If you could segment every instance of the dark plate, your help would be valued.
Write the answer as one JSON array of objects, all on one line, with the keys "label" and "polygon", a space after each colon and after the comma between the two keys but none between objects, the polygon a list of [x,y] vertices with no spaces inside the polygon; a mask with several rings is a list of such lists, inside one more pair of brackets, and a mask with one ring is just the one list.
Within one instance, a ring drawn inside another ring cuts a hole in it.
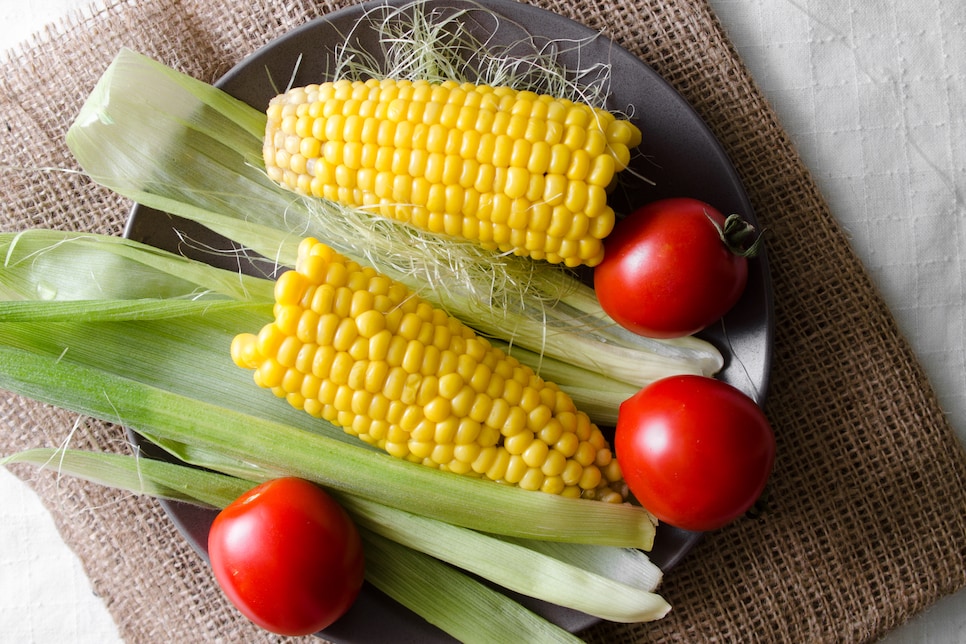
[{"label": "dark plate", "polygon": [[[645,135],[632,167],[652,183],[641,182],[614,194],[611,204],[622,214],[644,203],[669,196],[687,196],[704,200],[726,213],[738,212],[755,224],[754,214],[732,164],[701,118],[665,81],[633,55],[580,24],[544,10],[506,0],[486,0],[481,3],[427,0],[423,7],[436,11],[471,10],[465,28],[479,39],[499,43],[535,42],[538,47],[549,41],[563,41],[558,60],[569,69],[583,69],[596,62],[609,64],[612,81],[608,109],[630,113]],[[311,22],[283,36],[242,61],[216,84],[225,91],[262,110],[276,93],[275,87],[290,82],[297,86],[328,79],[335,48],[351,33],[356,46],[377,56],[380,51],[376,35],[364,18],[366,13],[388,3],[378,1],[347,8]],[[749,282],[742,299],[724,320],[723,324],[702,334],[722,351],[727,362],[718,377],[738,387],[762,403],[767,388],[772,340],[773,315],[766,257],[763,253],[750,264]],[[324,632],[326,638],[340,642],[416,642],[451,641],[449,637],[368,585],[349,613]],[[125,235],[162,248],[184,251],[175,230],[201,242],[218,238],[195,224],[175,218],[144,216],[144,208],[134,208]],[[205,558],[207,535],[214,512],[186,504],[163,502],[164,508],[189,543]],[[700,540],[700,535],[661,525],[650,558],[667,572]],[[525,604],[560,625],[575,632],[595,623],[597,619],[571,610],[523,598]],[[472,10],[484,6],[501,19],[474,19]],[[146,445],[146,450],[160,458],[167,457]],[[212,262],[210,254],[197,257]],[[407,3],[389,2],[392,7]]]}]

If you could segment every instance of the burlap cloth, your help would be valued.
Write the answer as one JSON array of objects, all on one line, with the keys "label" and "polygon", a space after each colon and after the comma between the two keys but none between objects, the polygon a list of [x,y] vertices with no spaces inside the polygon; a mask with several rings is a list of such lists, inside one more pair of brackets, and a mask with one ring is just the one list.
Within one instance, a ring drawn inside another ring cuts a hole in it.
[{"label": "burlap cloth", "polygon": [[[943,596],[966,585],[966,455],[945,420],[919,365],[782,129],[703,0],[539,0],[540,5],[600,30],[646,61],[675,86],[702,114],[736,165],[759,217],[767,227],[776,306],[775,359],[767,410],[777,431],[779,451],[768,512],[757,520],[743,520],[709,536],[667,578],[662,591],[675,608],[664,622],[641,625],[600,625],[583,634],[591,641],[863,641],[877,638]],[[128,46],[204,80],[214,81],[238,60],[278,35],[342,5],[301,0],[149,0],[115,3],[71,20],[5,58],[0,79],[0,133],[4,167],[32,169],[3,171],[2,228],[9,230],[38,226],[120,233],[130,205],[76,175],[38,168],[75,168],[64,144],[64,133],[91,87],[121,46]],[[155,502],[16,468],[48,505],[66,542],[76,551],[127,642],[265,642],[273,639],[241,619],[225,602],[200,558],[189,548]],[[71,415],[8,396],[1,406],[0,453],[61,442],[75,420]],[[121,429],[88,422],[71,439],[75,447],[117,448],[124,443]]]}]

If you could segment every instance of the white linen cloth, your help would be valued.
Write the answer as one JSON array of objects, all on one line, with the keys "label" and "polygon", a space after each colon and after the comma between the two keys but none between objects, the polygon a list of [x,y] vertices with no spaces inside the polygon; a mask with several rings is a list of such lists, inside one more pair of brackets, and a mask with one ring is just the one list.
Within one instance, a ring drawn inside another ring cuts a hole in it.
[{"label": "white linen cloth", "polygon": [[[966,3],[937,0],[886,0],[879,2],[828,0],[710,0],[750,72],[772,104],[905,333],[909,337],[960,437],[966,442],[966,122]],[[10,473],[0,470],[0,641],[27,643],[71,642],[108,644],[119,641],[118,631],[100,599],[94,595],[76,556],[64,545],[38,498]],[[87,6],[87,0],[0,0],[0,51],[17,45],[49,24]],[[886,638],[886,642],[966,642],[966,596],[964,592],[944,600]]]}]

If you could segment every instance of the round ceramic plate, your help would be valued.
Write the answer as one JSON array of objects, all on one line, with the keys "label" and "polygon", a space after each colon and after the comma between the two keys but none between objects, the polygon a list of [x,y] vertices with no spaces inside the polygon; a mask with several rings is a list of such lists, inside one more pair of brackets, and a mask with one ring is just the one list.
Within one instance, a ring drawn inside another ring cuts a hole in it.
[{"label": "round ceramic plate", "polygon": [[[465,30],[489,46],[525,49],[556,52],[557,59],[567,70],[591,70],[598,63],[609,69],[608,110],[630,114],[645,136],[626,175],[646,177],[647,181],[629,181],[611,197],[617,213],[628,213],[641,204],[665,197],[686,196],[704,200],[726,213],[740,213],[755,224],[754,214],[732,164],[700,117],[667,83],[636,57],[585,27],[559,15],[507,0],[485,0],[473,3],[462,0],[424,0],[421,8],[441,17],[464,11],[459,20]],[[336,49],[347,43],[379,59],[383,52],[371,19],[406,3],[378,2],[354,6],[316,20],[281,37],[242,61],[216,84],[253,107],[264,109],[279,87],[302,85],[329,80]],[[727,363],[718,376],[762,402],[768,382],[773,315],[765,254],[751,262],[748,285],[742,299],[720,324],[702,334],[722,351]],[[447,636],[368,585],[349,613],[324,632],[326,638],[339,642],[451,642]],[[169,250],[182,249],[177,232],[201,241],[217,239],[214,235],[192,223],[173,218],[139,216],[144,210],[137,206],[132,213],[127,236]],[[202,556],[206,556],[207,534],[215,513],[190,505],[165,501],[164,508],[187,540]],[[701,535],[661,526],[650,558],[667,572],[686,554]],[[520,597],[532,609],[573,632],[594,624],[598,620],[575,611]],[[197,258],[211,262],[211,255]]]}]

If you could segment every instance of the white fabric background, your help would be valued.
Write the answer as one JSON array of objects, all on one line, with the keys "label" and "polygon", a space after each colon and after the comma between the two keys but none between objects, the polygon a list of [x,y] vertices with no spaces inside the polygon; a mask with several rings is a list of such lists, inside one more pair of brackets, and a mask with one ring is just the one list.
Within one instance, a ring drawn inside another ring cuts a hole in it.
[{"label": "white fabric background", "polygon": [[[713,6],[755,79],[775,108],[832,207],[915,348],[957,432],[966,442],[966,120],[966,3],[935,0],[712,0]],[[100,599],[94,596],[76,557],[66,548],[37,497],[13,476],[0,468],[0,641],[31,643],[111,643],[120,638]],[[87,6],[87,0],[0,0],[0,51],[12,47],[69,13]],[[946,600],[886,638],[886,642],[966,642],[966,591]]]}]

